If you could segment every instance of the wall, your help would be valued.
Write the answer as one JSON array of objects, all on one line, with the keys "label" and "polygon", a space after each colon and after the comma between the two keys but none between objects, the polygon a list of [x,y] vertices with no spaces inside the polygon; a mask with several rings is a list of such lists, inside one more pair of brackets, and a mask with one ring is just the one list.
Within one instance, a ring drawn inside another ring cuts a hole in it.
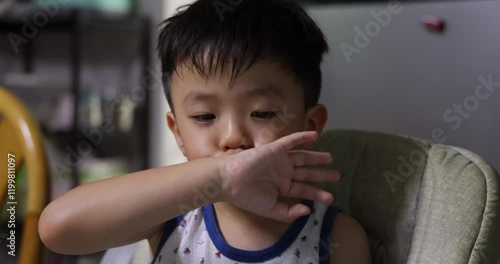
[{"label": "wall", "polygon": [[[179,163],[185,161],[185,159],[177,146],[173,135],[168,128],[166,121],[166,114],[169,110],[169,108],[164,93],[162,89],[154,89],[152,92],[150,128],[151,137],[150,140],[150,147],[151,167],[158,167]],[[155,27],[165,19],[175,13],[176,8],[193,1],[179,0],[168,0],[162,1],[148,0],[146,1],[140,1],[140,9],[142,13],[150,16],[152,20],[153,30],[152,38],[153,62],[153,69],[152,74],[155,80],[161,80],[160,73],[160,66],[157,58],[156,49],[156,40],[160,27]]]},{"label": "wall", "polygon": [[[329,114],[328,128],[345,128],[371,130],[415,136],[450,145],[454,145],[473,150],[500,170],[500,92],[493,92],[500,89],[500,37],[498,33],[500,1],[449,1],[403,3],[389,11],[388,2],[356,4],[333,4],[318,6],[309,6],[308,10],[324,31],[331,49],[323,66],[324,81],[321,101],[328,106]],[[425,15],[438,16],[448,23],[443,34],[427,31],[420,22]],[[380,14],[390,14],[390,19]],[[489,78],[494,82],[486,85]]]}]

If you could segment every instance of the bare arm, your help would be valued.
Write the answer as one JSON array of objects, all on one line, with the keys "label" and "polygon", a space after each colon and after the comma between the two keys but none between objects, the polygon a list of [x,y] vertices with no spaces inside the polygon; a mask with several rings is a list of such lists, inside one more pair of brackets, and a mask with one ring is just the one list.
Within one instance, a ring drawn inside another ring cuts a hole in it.
[{"label": "bare arm", "polygon": [[228,201],[241,208],[269,218],[289,222],[301,216],[309,213],[309,208],[302,204],[288,205],[277,200],[280,196],[309,199],[329,204],[334,199],[329,193],[304,183],[308,181],[338,181],[338,173],[319,169],[308,168],[307,165],[331,163],[331,154],[308,151],[292,150],[293,147],[316,140],[318,133],[302,132],[289,135],[271,143],[232,155],[214,158],[204,158],[177,165],[137,172],[80,186],[72,190],[48,205],[42,213],[39,224],[39,230],[42,241],[53,251],[65,254],[86,254],[122,245],[146,238],[150,238],[161,229],[162,224],[177,216],[207,204],[222,201]]},{"label": "bare arm", "polygon": [[144,233],[144,238],[148,237],[151,230],[157,230],[161,224],[193,208],[217,201],[220,197],[209,196],[193,201],[196,189],[202,192],[207,185],[215,184],[218,176],[218,166],[216,158],[206,158],[182,164],[132,173],[121,176],[79,186],[49,204],[42,213],[39,224],[39,230],[42,241],[53,251],[65,254],[85,254],[121,245],[133,238],[141,239],[140,234]]},{"label": "bare arm", "polygon": [[354,263],[361,264],[371,264],[370,248],[366,234],[363,228],[356,219],[340,212],[335,219],[332,232],[332,242],[330,256],[330,264]]}]

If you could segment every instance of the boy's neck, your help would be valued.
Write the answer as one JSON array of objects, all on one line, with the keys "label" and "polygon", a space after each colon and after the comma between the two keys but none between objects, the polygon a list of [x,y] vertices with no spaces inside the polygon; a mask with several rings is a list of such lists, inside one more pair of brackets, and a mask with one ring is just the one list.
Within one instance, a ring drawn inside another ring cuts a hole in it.
[{"label": "boy's neck", "polygon": [[[244,250],[260,250],[268,247],[276,243],[286,232],[292,224],[283,222],[260,216],[237,207],[227,202],[219,202],[214,204],[215,215],[219,229],[227,243],[234,247]],[[290,203],[298,203],[302,200],[298,199],[287,198],[279,201]],[[245,239],[241,239],[241,237],[245,237]]]}]

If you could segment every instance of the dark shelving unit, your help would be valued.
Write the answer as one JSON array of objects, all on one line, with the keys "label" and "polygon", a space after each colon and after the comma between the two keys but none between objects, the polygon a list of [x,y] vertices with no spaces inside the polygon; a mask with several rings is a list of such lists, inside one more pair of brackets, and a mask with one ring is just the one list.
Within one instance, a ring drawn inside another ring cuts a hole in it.
[{"label": "dark shelving unit", "polygon": [[[149,157],[148,152],[149,122],[150,83],[142,81],[150,74],[148,70],[151,64],[150,51],[151,24],[148,18],[140,17],[135,15],[117,14],[89,9],[67,8],[60,8],[55,16],[50,16],[47,22],[43,26],[38,28],[39,33],[55,32],[59,34],[69,36],[69,46],[70,84],[68,88],[75,99],[73,109],[71,130],[51,132],[53,137],[59,138],[62,145],[66,145],[73,149],[77,149],[79,144],[85,137],[82,132],[79,110],[82,103],[82,66],[83,61],[82,52],[86,48],[82,43],[82,36],[87,32],[98,32],[102,34],[113,34],[117,33],[138,35],[138,43],[141,65],[141,76],[137,78],[142,83],[130,84],[129,87],[140,85],[145,93],[145,99],[134,110],[133,126],[129,132],[121,132],[117,131],[104,135],[103,139],[105,143],[96,150],[102,157],[124,156],[131,165],[131,170],[140,170],[148,168]],[[38,13],[45,12],[42,8],[30,5],[16,6],[0,15],[0,34],[5,36],[11,32],[23,37],[23,17],[30,19]],[[22,70],[16,73],[29,74],[33,73],[35,57],[34,50],[37,44],[37,36],[20,45],[21,51],[18,56],[22,56]],[[79,169],[76,165],[71,172],[71,188],[79,186]],[[67,257],[63,260],[50,263],[75,263],[76,257]]]}]

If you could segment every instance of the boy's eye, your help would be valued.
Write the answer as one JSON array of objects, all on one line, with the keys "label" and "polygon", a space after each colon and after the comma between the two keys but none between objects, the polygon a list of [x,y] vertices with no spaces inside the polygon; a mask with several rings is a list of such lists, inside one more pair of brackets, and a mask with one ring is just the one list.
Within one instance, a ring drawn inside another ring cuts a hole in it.
[{"label": "boy's eye", "polygon": [[262,119],[271,119],[275,117],[276,116],[276,112],[273,112],[265,111],[263,112],[254,112],[250,115],[253,117],[259,118]]},{"label": "boy's eye", "polygon": [[203,115],[198,115],[190,117],[192,118],[196,121],[201,122],[207,122],[213,120],[211,119],[215,119],[215,115],[211,114],[201,114]]}]

